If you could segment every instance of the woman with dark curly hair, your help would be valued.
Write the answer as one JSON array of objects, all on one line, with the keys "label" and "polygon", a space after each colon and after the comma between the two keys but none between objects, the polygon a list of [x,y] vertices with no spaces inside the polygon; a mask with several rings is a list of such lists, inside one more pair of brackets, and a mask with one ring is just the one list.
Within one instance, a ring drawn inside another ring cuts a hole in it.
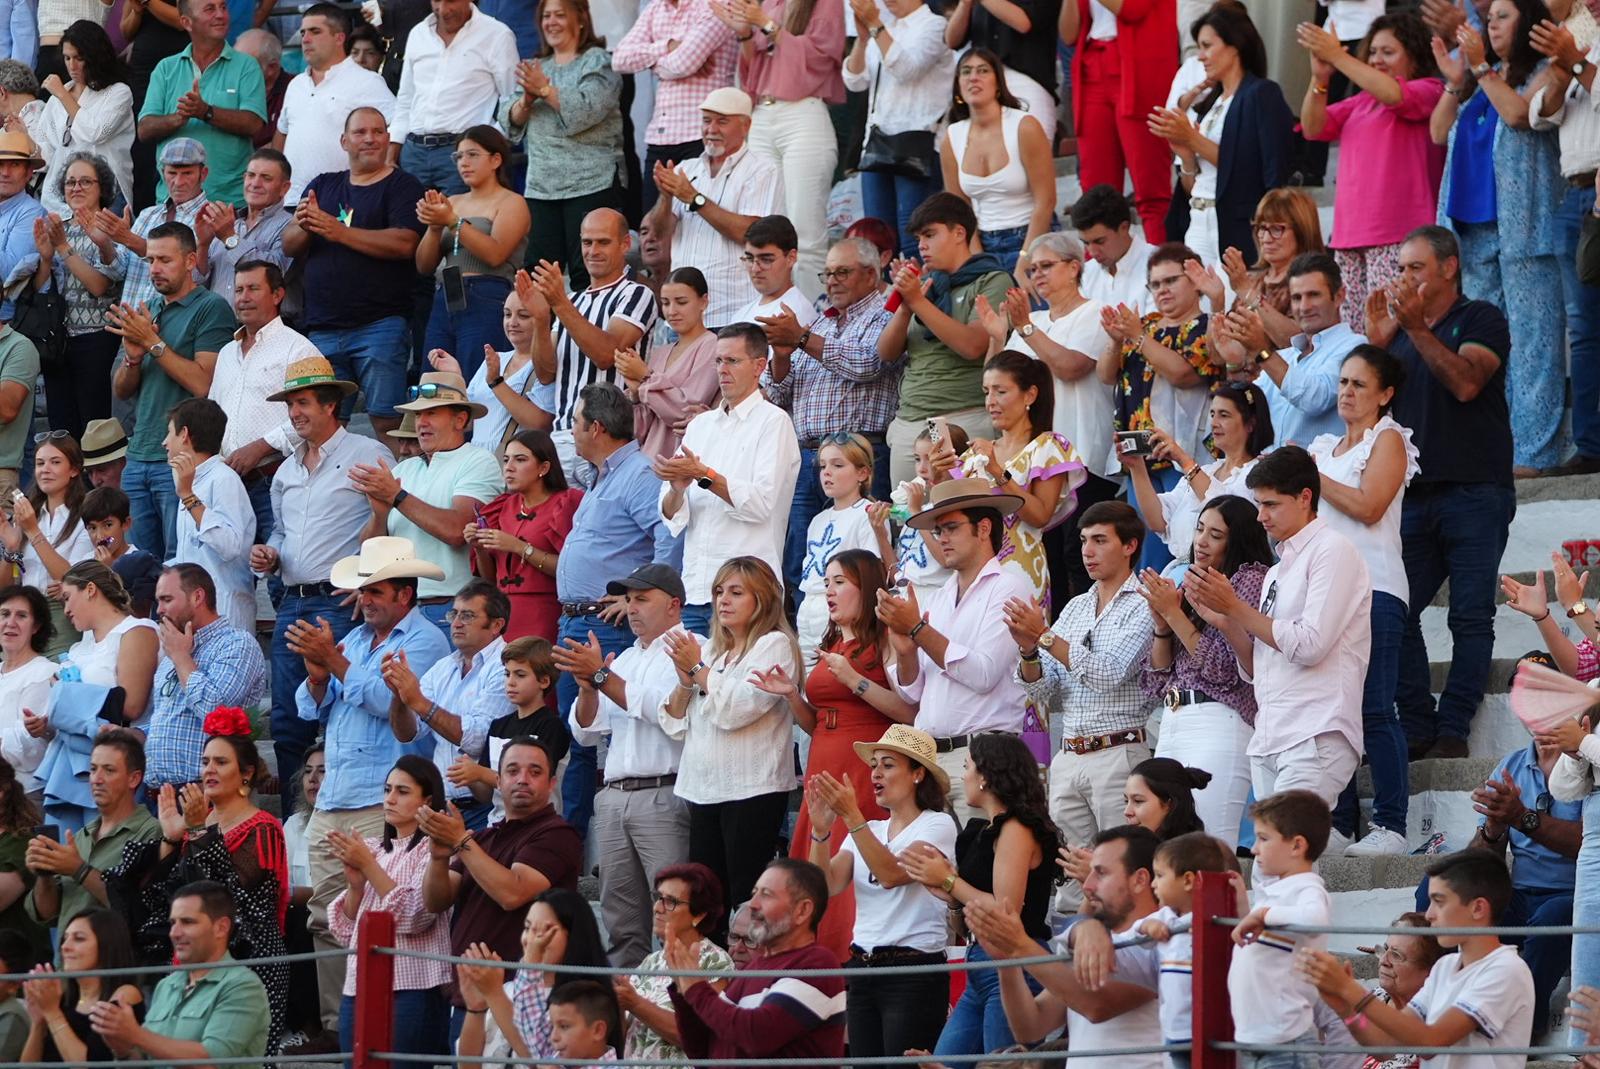
[{"label": "woman with dark curly hair", "polygon": [[116,182],[107,195],[129,197],[133,188],[131,151],[135,137],[134,106],[128,70],[119,58],[106,30],[96,21],[81,18],[66,28],[61,39],[62,57],[70,79],[64,83],[55,73],[45,75],[40,87],[50,96],[36,123],[29,130],[48,166],[39,199],[47,210],[66,217],[71,210],[59,187],[67,163],[81,152],[107,159],[116,170]]},{"label": "woman with dark curly hair", "polygon": [[[964,924],[956,907],[981,899],[999,899],[1016,904],[1025,931],[1042,946],[1051,934],[1046,917],[1056,880],[1059,835],[1048,814],[1048,801],[1035,757],[1019,736],[1005,733],[986,733],[972,737],[963,778],[968,804],[982,811],[986,819],[972,819],[958,836],[954,862],[926,843],[913,844],[900,858],[907,875],[927,887],[951,906],[951,924]],[[967,986],[949,1016],[934,1052],[936,1057],[951,1054],[975,1054],[1002,1048],[1015,1042],[1001,1003],[998,970],[980,970],[969,973]],[[987,960],[980,944],[969,946],[967,961]]]},{"label": "woman with dark curly hair", "polygon": [[[662,942],[677,941],[697,957],[699,969],[729,971],[735,967],[729,955],[710,938],[721,922],[723,906],[720,882],[709,868],[696,862],[663,867],[656,873],[651,898],[654,933]],[[620,1009],[627,1014],[625,1059],[653,1059],[664,1065],[685,1063],[688,1059],[682,1050],[675,1013],[668,994],[671,978],[650,974],[667,968],[664,950],[656,950],[638,964],[639,975],[614,981]]]}]

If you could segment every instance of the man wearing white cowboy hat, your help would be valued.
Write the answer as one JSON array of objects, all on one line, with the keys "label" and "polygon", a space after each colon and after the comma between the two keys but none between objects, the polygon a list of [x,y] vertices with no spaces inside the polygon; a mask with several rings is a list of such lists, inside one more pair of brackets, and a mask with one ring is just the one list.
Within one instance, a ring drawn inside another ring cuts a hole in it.
[{"label": "man wearing white cowboy hat", "polygon": [[34,172],[46,166],[32,140],[24,130],[0,131],[0,236],[0,287],[4,287],[4,298],[0,302],[0,321],[8,321],[14,316],[14,298],[39,267],[39,254],[33,240],[33,221],[45,215],[44,207],[25,190]]},{"label": "man wearing white cowboy hat", "polygon": [[[421,752],[424,747],[399,743],[388,722],[391,693],[381,674],[385,661],[401,653],[415,672],[424,672],[449,651],[445,638],[416,608],[418,580],[442,578],[442,568],[418,558],[409,539],[384,536],[364,540],[358,554],[334,562],[329,580],[335,588],[356,593],[363,622],[339,641],[328,618],[294,620],[287,628],[287,648],[304,659],[306,678],[295,693],[297,716],[305,722],[325,722],[327,773],[307,828],[313,892],[308,926],[318,949],[338,947],[328,928],[327,907],[345,885],[341,862],[327,846],[330,829],[365,837],[381,835],[383,790],[388,771],[403,752]],[[335,957],[317,962],[323,1026],[336,1028],[346,959]]]},{"label": "man wearing white cowboy hat", "polygon": [[443,574],[435,578],[424,577],[419,586],[419,607],[447,635],[450,628],[444,620],[456,592],[471,578],[470,563],[463,532],[483,505],[503,491],[503,479],[497,461],[486,449],[467,443],[471,420],[486,414],[486,407],[469,399],[463,378],[455,373],[427,372],[398,410],[415,414],[421,455],[402,461],[392,469],[380,461],[377,465],[358,464],[351,469],[350,482],[368,497],[372,510],[364,536],[391,534],[411,539],[419,556],[437,565]]},{"label": "man wearing white cowboy hat", "polygon": [[1002,537],[1002,519],[1022,507],[1021,497],[998,491],[983,479],[958,479],[935,484],[927,507],[908,521],[911,527],[932,531],[946,566],[954,573],[927,608],[919,607],[914,590],[907,588],[904,596],[879,591],[877,616],[889,629],[894,658],[888,677],[905,699],[920,703],[914,726],[934,737],[940,765],[951,778],[951,809],[963,822],[978,813],[967,804],[961,778],[971,736],[991,731],[1022,732],[1026,701],[1013,677],[1018,654],[1001,609],[1010,598],[1032,599],[1031,587],[1019,574],[1003,567],[997,557]]}]

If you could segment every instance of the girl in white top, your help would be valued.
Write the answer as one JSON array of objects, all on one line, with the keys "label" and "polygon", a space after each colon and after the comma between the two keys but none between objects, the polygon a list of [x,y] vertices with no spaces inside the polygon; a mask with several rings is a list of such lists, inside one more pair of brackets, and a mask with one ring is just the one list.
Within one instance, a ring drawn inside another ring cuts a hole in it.
[{"label": "girl in white top", "polygon": [[816,660],[816,651],[830,618],[823,593],[827,564],[837,553],[854,548],[877,554],[879,546],[869,513],[870,503],[865,496],[873,476],[873,445],[858,434],[829,436],[816,453],[816,464],[823,493],[833,504],[812,519],[807,529],[807,546],[799,589],[803,598],[797,613],[796,626],[802,659],[807,672]]},{"label": "girl in white top", "polygon": [[313,888],[309,865],[309,837],[307,833],[309,820],[326,771],[325,751],[321,743],[314,743],[306,752],[299,776],[299,795],[294,813],[282,823],[288,854],[288,866],[291,889],[291,906],[306,906]]},{"label": "girl in white top", "polygon": [[87,490],[81,477],[83,461],[78,443],[64,430],[42,432],[35,436],[34,487],[25,497],[15,497],[13,519],[9,523],[0,511],[0,539],[13,556],[20,553],[22,582],[46,592],[51,598],[56,635],[45,651],[51,657],[67,649],[78,637],[63,615],[55,587],[71,565],[95,557],[92,540],[80,518],[81,505]]},{"label": "girl in white top", "polygon": [[787,793],[795,786],[792,713],[784,697],[763,691],[752,681],[780,667],[791,679],[799,677],[800,661],[795,638],[785,619],[783,588],[772,568],[759,558],[741,555],[724,562],[713,578],[711,638],[703,653],[698,639],[683,631],[670,631],[662,638],[679,674],[679,684],[663,704],[659,722],[668,737],[685,742],[674,792],[690,805],[689,860],[707,865],[722,881],[734,903],[748,899],[767,860],[778,852],[780,830],[787,811]]},{"label": "girl in white top", "polygon": [[[805,791],[811,822],[809,859],[827,874],[830,897],[854,889],[855,916],[851,956],[865,968],[853,972],[848,982],[850,995],[873,1008],[849,1014],[849,1049],[857,1057],[872,1057],[912,1049],[933,1049],[943,1025],[943,1013],[918,1012],[949,998],[946,974],[936,972],[918,977],[875,978],[871,967],[943,962],[946,939],[946,905],[904,871],[897,857],[915,842],[928,843],[947,857],[954,857],[957,828],[953,817],[945,812],[948,778],[938,764],[933,737],[908,725],[895,724],[875,743],[857,742],[853,748],[869,768],[875,798],[890,813],[887,820],[866,821],[847,775],[842,783],[825,770],[811,777]],[[837,854],[829,856],[831,828],[841,818],[848,834]],[[873,954],[879,948],[899,948],[893,954]],[[902,1000],[902,1007],[884,1004]]]},{"label": "girl in white top", "polygon": [[[900,583],[909,583],[915,592],[919,604],[929,604],[931,599],[945,584],[952,574],[943,564],[935,541],[928,531],[914,529],[902,521],[901,528],[891,547],[880,539],[880,553],[890,574]],[[895,507],[905,509],[905,519],[924,509],[932,478],[931,455],[933,447],[932,435],[925,428],[914,441],[916,477],[899,485],[891,495]],[[946,426],[957,453],[966,451],[969,440],[964,429],[953,423]]]},{"label": "girl in white top", "polygon": [[955,99],[949,111],[950,125],[941,146],[941,167],[945,189],[972,203],[983,249],[1000,257],[1008,271],[1015,269],[1020,252],[1053,226],[1056,203],[1056,184],[1050,143],[1039,120],[1026,114],[1006,86],[1003,62],[989,49],[973,48],[964,53],[958,62]]},{"label": "girl in white top", "polygon": [[57,665],[42,654],[49,632],[48,606],[41,591],[23,584],[0,593],[0,755],[13,766],[23,789],[42,802],[41,787],[34,782],[33,774],[44,757],[47,745],[45,715]]},{"label": "girl in white top", "polygon": [[1190,455],[1163,429],[1152,430],[1152,460],[1169,460],[1185,476],[1172,491],[1157,492],[1143,457],[1125,453],[1118,456],[1130,475],[1139,506],[1152,534],[1160,536],[1178,561],[1188,560],[1200,512],[1207,501],[1226,493],[1254,501],[1245,481],[1261,453],[1271,447],[1274,435],[1267,398],[1255,384],[1228,381],[1217,386],[1210,403],[1210,439],[1213,449],[1222,454],[1221,459],[1201,461]]},{"label": "girl in white top", "polygon": [[[540,429],[548,431],[553,425],[554,388],[543,391],[533,376],[532,348],[534,320],[515,291],[505,298],[502,313],[502,328],[512,346],[510,351],[501,354],[490,345],[483,346],[483,361],[471,377],[467,389],[469,399],[489,409],[485,416],[472,421],[470,441],[498,456],[508,430],[514,422],[520,429]],[[432,369],[439,372],[462,374],[461,364],[453,355],[435,348],[427,354]]]},{"label": "girl in white top", "polygon": [[[1401,514],[1405,488],[1420,470],[1411,431],[1387,414],[1405,373],[1398,360],[1379,347],[1364,344],[1354,348],[1341,365],[1337,406],[1347,429],[1344,436],[1317,436],[1308,450],[1321,472],[1321,520],[1353,542],[1366,563],[1372,583],[1372,657],[1368,666],[1363,701],[1364,744],[1376,787],[1371,832],[1347,849],[1352,854],[1405,853],[1409,794],[1407,745],[1395,708],[1399,645],[1407,614],[1409,587],[1402,557]],[[1354,832],[1355,800],[1353,783],[1335,813],[1335,829],[1348,836]]]},{"label": "girl in white top", "polygon": [[132,195],[131,147],[135,139],[135,114],[127,73],[103,27],[85,19],[69,26],[61,38],[62,55],[70,80],[64,84],[56,74],[47,75],[40,86],[50,97],[29,130],[48,166],[39,198],[46,210],[68,218],[72,211],[61,197],[59,177],[73,153],[88,152],[107,160],[115,175],[118,188],[125,198]]},{"label": "girl in white top", "polygon": [[114,572],[96,560],[75,563],[61,578],[66,616],[83,636],[62,658],[63,670],[75,668],[81,681],[125,690],[124,717],[131,727],[142,728],[147,716],[154,675],[160,652],[157,626],[153,621],[129,616],[131,598]]}]

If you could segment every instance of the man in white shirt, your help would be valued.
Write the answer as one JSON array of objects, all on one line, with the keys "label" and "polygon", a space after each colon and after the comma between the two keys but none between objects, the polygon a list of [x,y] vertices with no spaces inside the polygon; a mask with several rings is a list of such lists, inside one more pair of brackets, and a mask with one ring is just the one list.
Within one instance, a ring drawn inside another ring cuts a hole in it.
[{"label": "man in white shirt", "polygon": [[175,550],[168,564],[196,563],[211,575],[216,588],[215,608],[231,625],[251,635],[255,632],[256,605],[254,581],[249,562],[256,529],[254,509],[240,476],[219,456],[228,418],[219,404],[209,398],[188,398],[174,406],[167,416],[168,431],[164,441],[180,506],[176,524]]},{"label": "man in white shirt", "polygon": [[392,696],[389,711],[390,728],[399,742],[424,747],[432,740],[432,759],[445,781],[447,798],[458,808],[468,829],[476,831],[486,827],[493,804],[475,798],[469,786],[450,782],[448,769],[463,755],[475,759],[484,752],[491,722],[515,710],[505,691],[506,670],[501,658],[510,611],[509,599],[493,582],[477,577],[466,583],[456,595],[448,618],[453,651],[430,666],[419,679],[401,650],[384,660],[381,671]]},{"label": "man in white shirt", "polygon": [[256,517],[255,542],[266,543],[272,533],[271,483],[280,461],[301,442],[280,403],[266,400],[282,386],[290,363],[321,355],[307,338],[285,325],[278,313],[285,295],[283,273],[275,263],[251,259],[233,269],[233,306],[241,325],[230,342],[220,349],[208,396],[227,414],[227,427],[223,437],[221,455],[243,481]]},{"label": "man in white shirt", "polygon": [[672,264],[698,267],[706,277],[710,299],[703,321],[714,329],[737,322],[736,313],[753,295],[740,261],[748,228],[758,219],[773,213],[785,203],[781,170],[770,159],[750,152],[747,144],[753,110],[750,96],[738,88],[724,87],[710,92],[701,106],[703,154],[679,165],[658,162],[652,175],[661,194],[650,217],[657,233],[672,240]]},{"label": "man in white shirt", "polygon": [[475,124],[493,124],[497,105],[517,90],[515,74],[518,59],[515,35],[507,25],[476,9],[472,0],[432,0],[433,13],[413,27],[407,39],[399,89],[391,126],[391,160],[425,185],[453,195],[467,191],[452,158],[459,134]]},{"label": "man in white shirt", "polygon": [[346,117],[357,107],[373,107],[392,121],[396,101],[383,77],[348,58],[346,40],[351,28],[350,13],[331,3],[318,3],[309,8],[301,18],[300,42],[307,69],[292,80],[286,90],[272,145],[289,159],[293,176],[285,199],[288,204],[297,204],[302,187],[318,174],[346,170],[350,164],[340,141]]},{"label": "man in white shirt", "polygon": [[877,615],[889,630],[894,660],[888,668],[889,680],[906,700],[920,703],[914,726],[934,737],[940,766],[950,775],[950,810],[963,822],[979,813],[967,801],[961,779],[971,736],[990,731],[1021,733],[1026,699],[1013,677],[1018,654],[1002,610],[1011,599],[1032,599],[1032,586],[1017,572],[1003,568],[998,560],[1003,518],[1022,506],[1021,497],[995,492],[985,479],[957,479],[935,484],[927,507],[908,521],[910,527],[933,532],[946,567],[954,573],[925,611],[918,603],[914,589],[907,587],[904,597],[879,590]]},{"label": "man in white shirt", "polygon": [[794,271],[797,260],[798,237],[792,223],[783,215],[769,215],[755,221],[747,230],[741,259],[756,295],[752,302],[737,314],[735,321],[757,323],[764,326],[763,318],[777,316],[786,308],[803,325],[809,326],[818,318],[814,306],[794,284]]},{"label": "man in white shirt", "polygon": [[[1314,460],[1299,446],[1287,446],[1263,456],[1247,478],[1264,528],[1276,543],[1280,559],[1266,574],[1260,607],[1248,605],[1236,595],[1227,576],[1210,567],[1193,567],[1185,578],[1185,592],[1199,607],[1222,615],[1221,628],[1238,656],[1240,676],[1253,682],[1259,706],[1250,748],[1252,786],[1258,799],[1293,789],[1310,790],[1332,807],[1358,766],[1363,745],[1362,697],[1370,651],[1372,587],[1361,552],[1348,540],[1316,517],[1321,481]],[[1338,857],[1346,844],[1336,830],[1327,853]]]},{"label": "man in white shirt", "polygon": [[1109,305],[1124,304],[1143,315],[1155,310],[1154,299],[1147,286],[1148,260],[1153,250],[1140,233],[1133,232],[1131,208],[1121,192],[1108,185],[1097,185],[1085,191],[1070,210],[1071,221],[1087,254],[1079,287],[1085,296]]},{"label": "man in white shirt", "polygon": [[575,740],[586,746],[607,745],[603,787],[596,797],[592,829],[598,850],[601,908],[608,936],[610,962],[617,967],[635,967],[651,949],[651,911],[649,895],[657,872],[688,858],[689,810],[674,790],[683,744],[666,736],[659,723],[660,708],[679,680],[661,636],[680,627],[685,590],[680,575],[668,565],[653,563],[641,566],[626,578],[608,582],[607,593],[624,599],[636,643],[614,656],[603,656],[598,640],[578,641],[569,638],[551,652],[558,667],[570,674],[580,689],[568,720]]},{"label": "man in white shirt", "polygon": [[742,323],[724,327],[718,334],[716,362],[723,403],[691,420],[677,456],[656,460],[654,470],[665,483],[660,492],[660,511],[672,535],[684,534],[683,574],[687,601],[682,615],[685,629],[708,634],[713,577],[723,562],[744,554],[761,558],[780,578],[788,515],[801,459],[790,414],[766,400],[757,387],[767,363],[768,344],[764,332],[755,324]]}]

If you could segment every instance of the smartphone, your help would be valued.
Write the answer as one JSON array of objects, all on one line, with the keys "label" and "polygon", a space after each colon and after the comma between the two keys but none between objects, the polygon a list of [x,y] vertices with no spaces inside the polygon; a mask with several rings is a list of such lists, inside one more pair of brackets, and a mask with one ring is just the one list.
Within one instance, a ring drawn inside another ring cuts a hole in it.
[{"label": "smartphone", "polygon": [[938,420],[934,418],[929,418],[926,422],[928,433],[933,444],[937,445],[942,439],[941,429]]},{"label": "smartphone", "polygon": [[489,525],[483,513],[480,508],[475,507],[474,512],[476,525],[480,529],[487,529]]},{"label": "smartphone", "polygon": [[32,830],[31,837],[35,837],[42,836],[58,843],[61,841],[60,829],[58,825],[54,823],[35,826]]},{"label": "smartphone", "polygon": [[464,311],[467,307],[467,298],[463,274],[459,265],[446,266],[440,273],[442,285],[448,310],[454,312]]},{"label": "smartphone", "polygon": [[1152,435],[1150,431],[1144,430],[1137,431],[1121,431],[1115,432],[1116,445],[1119,454],[1138,456],[1150,456],[1152,448]]}]

